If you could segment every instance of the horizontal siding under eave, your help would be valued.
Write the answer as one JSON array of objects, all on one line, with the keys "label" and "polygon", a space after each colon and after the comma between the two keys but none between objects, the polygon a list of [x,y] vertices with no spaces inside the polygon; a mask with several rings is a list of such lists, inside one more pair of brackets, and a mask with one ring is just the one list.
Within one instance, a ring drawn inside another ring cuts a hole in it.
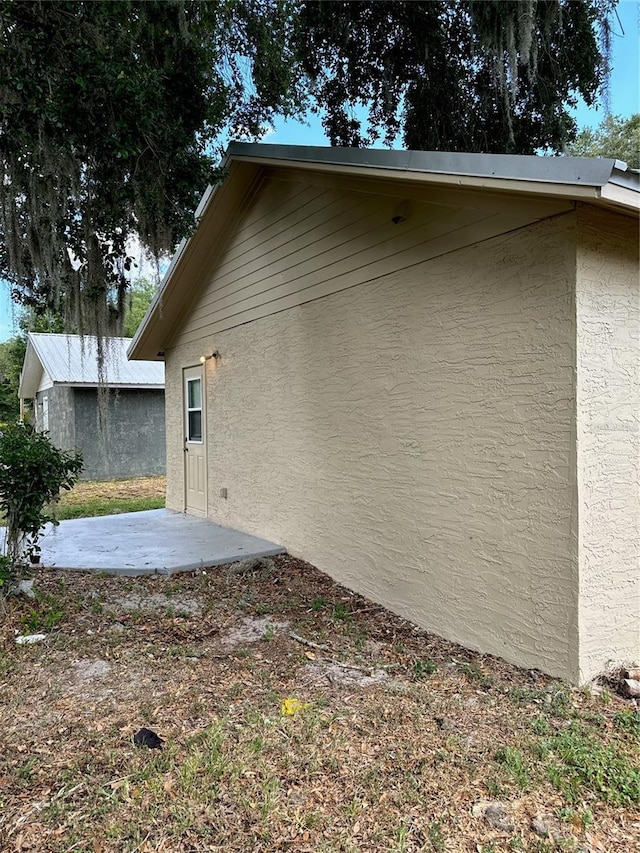
[{"label": "horizontal siding under eave", "polygon": [[533,217],[411,201],[407,206],[405,222],[395,225],[391,219],[402,200],[342,191],[331,188],[318,192],[318,188],[269,180],[263,185],[245,219],[222,258],[179,337],[179,343],[193,342],[203,337],[344,290],[527,224]]},{"label": "horizontal siding under eave", "polygon": [[[313,226],[314,217],[324,218],[323,210],[337,201],[343,203],[342,195],[337,192],[328,192],[326,188],[312,187],[301,187],[297,185],[285,185],[279,193],[276,210],[265,204],[265,200],[272,199],[270,194],[258,194],[244,221],[236,232],[232,243],[225,252],[219,271],[222,275],[246,263],[247,252],[253,247],[258,246],[270,239],[281,235],[283,244],[288,241],[287,226],[290,220],[305,220]],[[309,210],[313,210],[313,215],[309,217]]]},{"label": "horizontal siding under eave", "polygon": [[255,235],[245,248],[243,256],[230,263],[224,262],[216,272],[215,294],[234,291],[240,282],[245,282],[254,274],[269,274],[270,267],[288,269],[303,259],[310,259],[310,253],[322,251],[326,241],[330,241],[335,250],[343,243],[356,239],[360,234],[366,235],[380,218],[384,203],[383,201],[365,211],[355,204],[347,204],[344,199],[338,197],[298,222],[293,238],[292,231],[275,226],[267,228]]},{"label": "horizontal siding under eave", "polygon": [[[387,223],[380,225],[380,212],[354,223],[353,214],[344,216],[339,226],[317,228],[313,243],[301,242],[297,238],[288,240],[288,254],[270,262],[264,262],[253,272],[226,284],[224,278],[216,275],[214,289],[210,297],[202,300],[200,304],[201,312],[216,320],[216,314],[237,306],[244,310],[243,302],[258,297],[258,304],[273,299],[278,288],[286,294],[300,290],[321,281],[366,267],[415,247],[455,228],[457,223],[465,224],[477,221],[477,214],[471,211],[447,211],[445,220],[433,221],[437,216],[435,208],[431,219],[423,221],[412,227],[399,230],[394,225],[392,234]],[[263,244],[262,249],[268,256],[268,244]]]}]

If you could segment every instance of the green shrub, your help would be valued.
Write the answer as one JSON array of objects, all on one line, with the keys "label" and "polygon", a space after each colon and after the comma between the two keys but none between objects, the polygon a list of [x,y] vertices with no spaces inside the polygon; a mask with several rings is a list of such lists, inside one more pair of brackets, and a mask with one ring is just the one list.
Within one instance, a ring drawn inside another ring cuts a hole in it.
[{"label": "green shrub", "polygon": [[39,552],[38,541],[43,527],[49,522],[57,524],[57,520],[47,512],[47,505],[58,498],[61,489],[69,490],[73,487],[82,469],[82,458],[80,454],[62,451],[53,446],[47,432],[36,432],[31,426],[21,423],[4,426],[0,432],[0,513],[4,516],[6,527],[1,565],[0,584],[4,584],[7,579],[16,580],[28,557]]}]

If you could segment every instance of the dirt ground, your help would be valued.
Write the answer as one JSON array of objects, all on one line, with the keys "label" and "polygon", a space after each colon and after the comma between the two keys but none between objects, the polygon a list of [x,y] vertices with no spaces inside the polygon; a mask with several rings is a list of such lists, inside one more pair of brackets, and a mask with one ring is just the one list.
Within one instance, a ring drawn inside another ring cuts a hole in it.
[{"label": "dirt ground", "polygon": [[[605,687],[594,692],[573,690],[534,671],[519,670],[498,659],[477,655],[430,635],[338,585],[309,565],[285,555],[252,567],[222,567],[171,577],[120,578],[43,570],[36,578],[39,599],[10,598],[0,632],[0,851],[116,853],[122,851],[468,851],[474,853],[520,850],[625,853],[640,849],[640,717],[633,706]],[[136,748],[131,738],[143,726],[162,737],[165,749]],[[39,632],[47,636],[42,642],[19,646],[16,636]]]}]

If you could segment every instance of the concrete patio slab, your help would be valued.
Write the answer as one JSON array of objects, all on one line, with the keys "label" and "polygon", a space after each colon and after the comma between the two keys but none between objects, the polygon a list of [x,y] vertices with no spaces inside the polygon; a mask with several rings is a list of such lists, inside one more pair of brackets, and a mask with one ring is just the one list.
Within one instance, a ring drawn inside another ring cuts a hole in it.
[{"label": "concrete patio slab", "polygon": [[40,542],[42,565],[64,569],[91,570],[131,576],[147,574],[169,574],[261,556],[268,556],[284,553],[285,549],[274,543],[218,525],[210,521],[164,509],[99,517],[62,521],[58,527],[48,526]]}]

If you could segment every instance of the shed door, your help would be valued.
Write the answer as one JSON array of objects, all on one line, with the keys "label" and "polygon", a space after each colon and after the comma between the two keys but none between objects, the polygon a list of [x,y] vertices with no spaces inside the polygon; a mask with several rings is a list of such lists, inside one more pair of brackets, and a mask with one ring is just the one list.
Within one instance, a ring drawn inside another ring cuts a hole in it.
[{"label": "shed door", "polygon": [[49,430],[49,413],[48,394],[44,394],[42,398],[42,426],[41,428],[44,432]]},{"label": "shed door", "polygon": [[207,477],[206,454],[206,422],[204,372],[204,365],[183,370],[184,424],[184,465],[185,487],[185,511],[192,514],[206,515],[206,493]]}]

